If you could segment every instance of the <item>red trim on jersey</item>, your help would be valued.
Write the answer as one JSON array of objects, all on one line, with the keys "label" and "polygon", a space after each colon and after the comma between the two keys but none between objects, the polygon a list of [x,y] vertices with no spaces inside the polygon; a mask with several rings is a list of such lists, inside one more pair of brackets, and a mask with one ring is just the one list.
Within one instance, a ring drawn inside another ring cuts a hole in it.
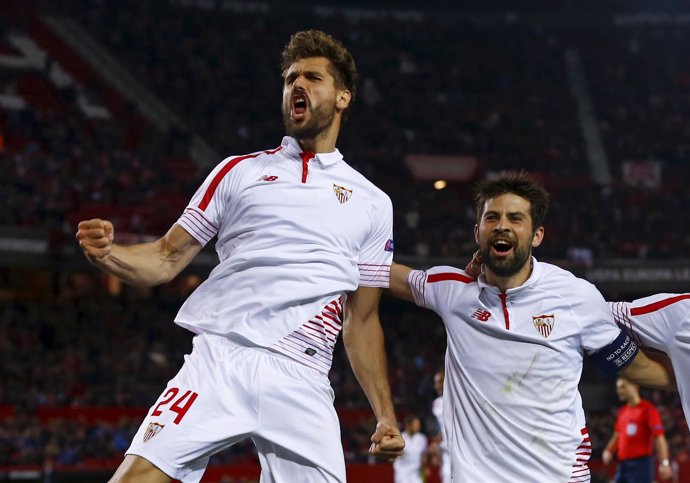
[{"label": "red trim on jersey", "polygon": [[314,152],[301,152],[300,156],[302,160],[302,183],[306,183],[308,172],[308,163],[310,159],[314,158],[315,154]]},{"label": "red trim on jersey", "polygon": [[440,273],[436,274],[432,274],[428,275],[427,279],[427,283],[433,283],[443,281],[458,281],[466,283],[471,283],[475,281],[475,280],[468,276],[456,273]]},{"label": "red trim on jersey", "polygon": [[502,304],[503,311],[506,329],[506,330],[510,330],[510,322],[509,315],[506,302],[507,298],[507,294],[505,293],[500,293],[499,296],[501,300]]},{"label": "red trim on jersey", "polygon": [[255,158],[263,154],[267,154],[272,155],[284,148],[282,146],[273,150],[265,151],[259,153],[242,156],[235,158],[224,166],[213,179],[206,191],[198,207],[200,210],[205,211],[209,204],[218,186],[227,173],[240,162],[246,159]]},{"label": "red trim on jersey", "polygon": [[690,294],[683,294],[685,295],[680,295],[661,300],[642,307],[631,308],[630,312],[632,316],[642,315],[657,311],[682,300],[690,299]]}]

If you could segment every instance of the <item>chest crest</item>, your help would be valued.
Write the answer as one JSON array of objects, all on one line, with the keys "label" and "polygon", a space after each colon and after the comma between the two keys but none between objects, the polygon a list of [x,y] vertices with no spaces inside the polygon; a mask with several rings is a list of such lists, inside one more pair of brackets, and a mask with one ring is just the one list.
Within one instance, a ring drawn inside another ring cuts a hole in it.
[{"label": "chest crest", "polygon": [[536,329],[544,338],[548,338],[552,331],[555,324],[555,314],[543,314],[545,315],[532,316],[533,322]]},{"label": "chest crest", "polygon": [[352,197],[353,190],[333,183],[333,190],[336,197],[341,204],[346,203]]}]

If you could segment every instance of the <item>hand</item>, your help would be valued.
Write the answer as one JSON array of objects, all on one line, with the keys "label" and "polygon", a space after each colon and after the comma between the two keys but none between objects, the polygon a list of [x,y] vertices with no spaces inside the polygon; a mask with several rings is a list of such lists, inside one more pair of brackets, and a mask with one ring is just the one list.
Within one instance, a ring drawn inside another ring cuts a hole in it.
[{"label": "hand", "polygon": [[612,452],[607,449],[603,451],[602,456],[602,460],[605,465],[609,465],[612,460]]},{"label": "hand", "polygon": [[481,273],[482,262],[482,258],[480,254],[479,250],[474,252],[472,260],[468,264],[465,269],[465,272],[471,277],[475,279],[478,278]]},{"label": "hand", "polygon": [[110,254],[114,237],[114,228],[111,222],[99,219],[93,219],[86,221],[81,221],[78,225],[78,231],[75,235],[85,255],[90,262],[95,265],[104,263]]},{"label": "hand", "polygon": [[658,468],[658,473],[659,479],[663,481],[664,480],[670,479],[672,476],[672,469],[670,465],[662,465],[660,464]]},{"label": "hand", "polygon": [[405,444],[401,434],[395,421],[391,422],[386,420],[380,420],[377,424],[375,433],[371,437],[372,444],[369,449],[369,453],[377,457],[390,461],[392,461],[402,454]]}]

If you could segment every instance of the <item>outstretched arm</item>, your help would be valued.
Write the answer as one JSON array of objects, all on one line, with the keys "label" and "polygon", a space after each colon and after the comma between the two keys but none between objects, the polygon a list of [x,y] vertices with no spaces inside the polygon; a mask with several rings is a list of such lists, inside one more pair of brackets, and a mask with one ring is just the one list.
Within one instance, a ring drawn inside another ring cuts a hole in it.
[{"label": "outstretched arm", "polygon": [[370,450],[372,454],[390,459],[397,457],[402,453],[405,444],[399,431],[394,411],[389,384],[383,334],[378,313],[378,305],[383,289],[368,287],[360,287],[348,296],[343,332],[345,348],[353,370],[371,405],[377,420],[376,430],[371,438],[372,444]]},{"label": "outstretched arm", "polygon": [[199,242],[176,223],[164,236],[153,242],[125,246],[114,244],[114,228],[111,222],[99,219],[79,222],[76,237],[87,259],[90,263],[130,284],[149,286],[156,285],[170,281],[185,268],[202,248]]},{"label": "outstretched arm", "polygon": [[394,262],[391,267],[390,284],[389,292],[392,296],[410,301],[414,301],[413,295],[408,282],[408,276],[412,269],[410,267],[400,264]]},{"label": "outstretched arm", "polygon": [[667,364],[660,362],[661,356],[655,354],[652,358],[648,357],[646,353],[641,350],[627,367],[620,371],[620,374],[632,382],[644,387],[657,389],[676,390],[675,376],[672,370],[670,362]]}]

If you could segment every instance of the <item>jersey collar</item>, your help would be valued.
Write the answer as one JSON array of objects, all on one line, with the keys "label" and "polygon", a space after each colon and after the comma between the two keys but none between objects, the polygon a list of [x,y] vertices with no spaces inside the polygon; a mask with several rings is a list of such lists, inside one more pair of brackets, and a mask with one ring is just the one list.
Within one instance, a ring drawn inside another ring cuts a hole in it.
[{"label": "jersey collar", "polygon": [[[285,153],[289,156],[301,160],[300,155],[302,150],[297,141],[297,140],[289,136],[284,136],[281,145],[283,148]],[[339,150],[337,148],[332,153],[316,153],[315,157],[322,165],[327,166],[332,165],[344,159]]]},{"label": "jersey collar", "polygon": [[[507,290],[507,294],[515,293],[532,286],[536,284],[541,276],[542,270],[541,264],[532,255],[531,259],[532,265],[532,271],[529,278],[521,285]],[[488,289],[492,291],[498,292],[498,288],[486,282],[485,274],[481,273],[477,280],[478,285],[480,289]]]}]

